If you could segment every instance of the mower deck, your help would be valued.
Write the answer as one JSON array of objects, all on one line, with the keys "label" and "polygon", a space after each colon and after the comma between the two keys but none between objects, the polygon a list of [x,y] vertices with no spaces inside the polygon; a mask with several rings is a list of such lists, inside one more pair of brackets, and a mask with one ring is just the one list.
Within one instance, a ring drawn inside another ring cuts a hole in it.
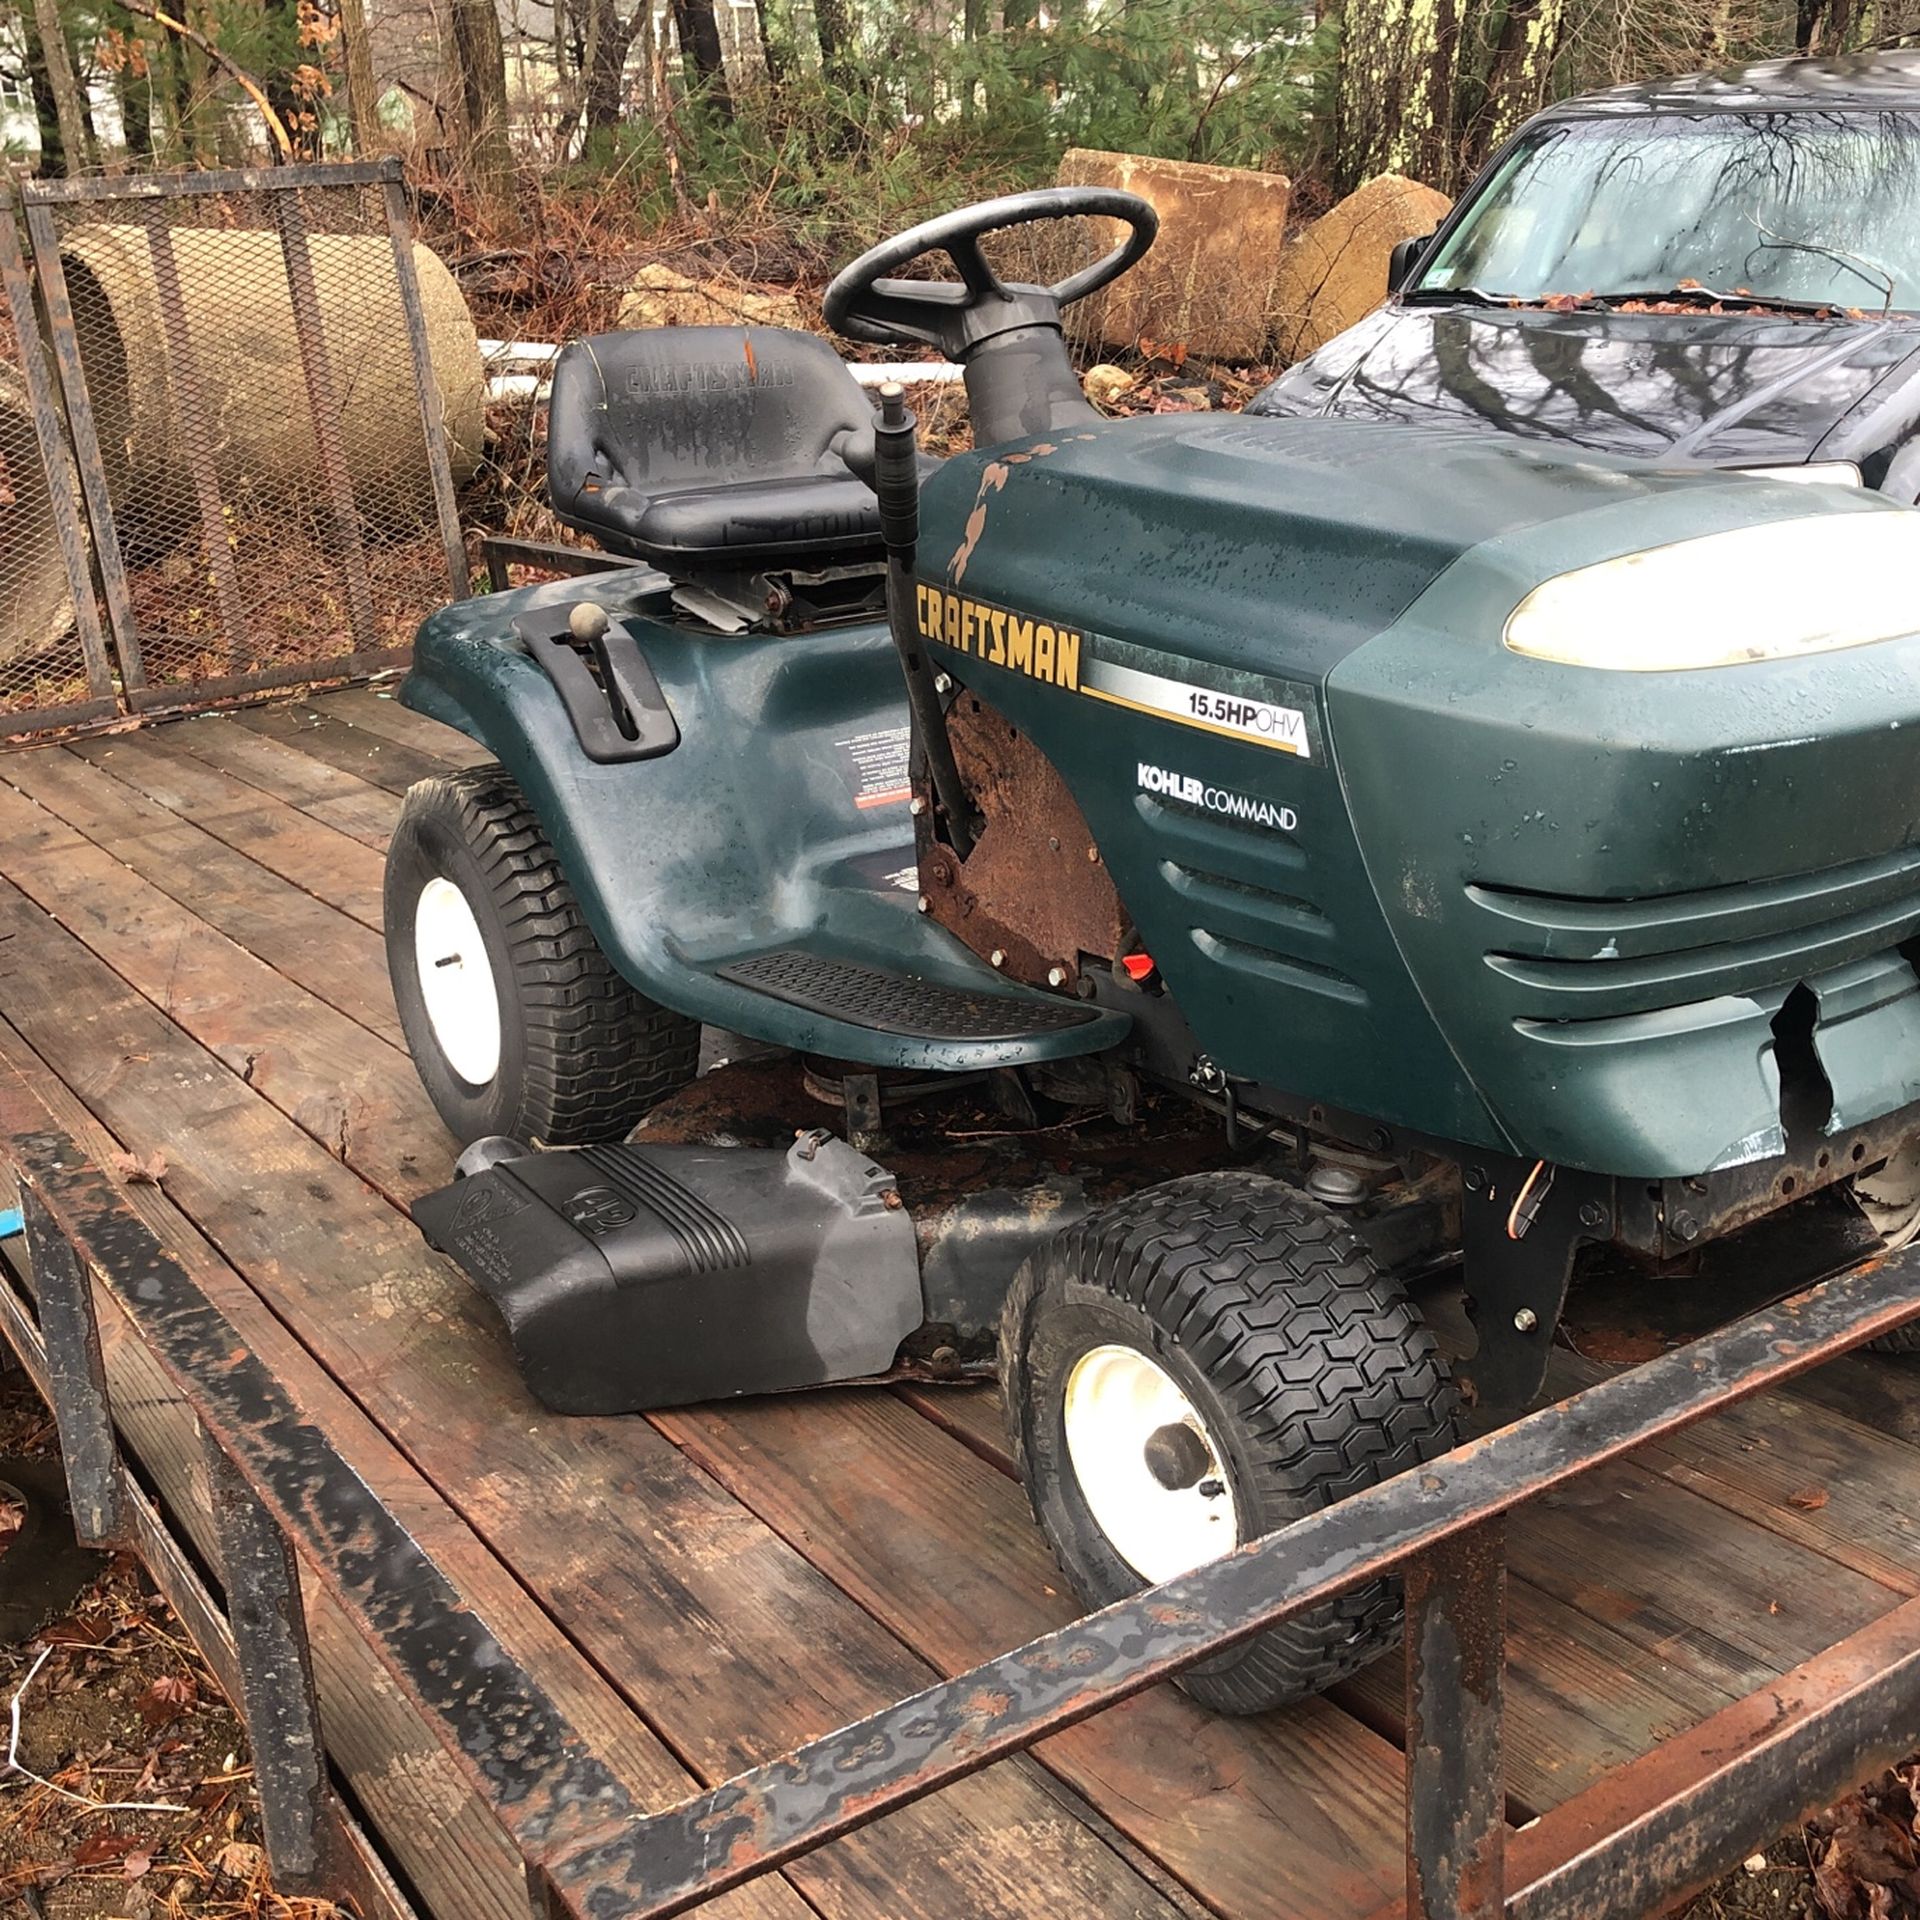
[{"label": "mower deck", "polygon": [[[1069,1620],[1075,1611],[1012,1477],[991,1388],[904,1383],[614,1420],[558,1419],[530,1401],[487,1302],[417,1238],[404,1208],[444,1179],[453,1154],[400,1045],[378,937],[381,847],[409,782],[479,757],[467,741],[364,690],[0,757],[0,1112],[15,1135],[38,1113],[125,1180],[125,1202],[203,1286],[265,1366],[645,1806],[662,1806]],[[1527,1503],[1510,1522],[1507,1809],[1516,1823],[1551,1808],[1920,1596],[1920,1378],[1900,1362],[1855,1355]],[[929,1916],[1364,1916],[1398,1900],[1403,1874],[1400,1662],[1391,1658],[1327,1698],[1251,1722],[1213,1718],[1163,1686],[726,1898],[727,1914]],[[308,1602],[327,1741],[369,1824],[434,1915],[526,1917],[523,1871],[464,1778],[328,1596]],[[200,1454],[183,1404],[122,1318],[106,1313],[107,1369],[130,1452],[193,1545],[208,1552]],[[1605,1302],[1577,1303],[1552,1386],[1562,1395],[1661,1344]],[[724,1084],[702,1089],[724,1119]]]}]

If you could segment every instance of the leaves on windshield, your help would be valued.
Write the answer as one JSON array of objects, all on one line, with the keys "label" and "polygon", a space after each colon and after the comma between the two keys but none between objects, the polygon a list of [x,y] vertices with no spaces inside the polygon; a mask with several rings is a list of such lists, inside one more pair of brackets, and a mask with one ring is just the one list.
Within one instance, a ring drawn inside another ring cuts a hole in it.
[{"label": "leaves on windshield", "polygon": [[1560,313],[1600,310],[1631,314],[1682,315],[1761,315],[1802,317],[1813,320],[1863,319],[1867,316],[1857,307],[1787,304],[1754,295],[1748,287],[1738,287],[1725,294],[1709,288],[1696,279],[1683,279],[1666,295],[1607,296],[1590,290],[1582,293],[1552,293],[1536,299],[1513,297],[1504,302],[1511,307]]}]

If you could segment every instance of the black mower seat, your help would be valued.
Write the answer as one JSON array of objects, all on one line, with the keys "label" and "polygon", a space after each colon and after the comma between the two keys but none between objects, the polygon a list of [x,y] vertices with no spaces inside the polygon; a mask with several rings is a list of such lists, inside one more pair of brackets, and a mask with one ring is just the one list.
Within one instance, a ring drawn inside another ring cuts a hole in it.
[{"label": "black mower seat", "polygon": [[673,327],[587,336],[569,343],[554,363],[547,464],[555,516],[614,552],[647,562],[676,577],[715,567],[844,564],[882,557],[877,508],[873,490],[849,471],[838,449],[873,426],[873,407],[828,342],[801,332],[759,327]]}]

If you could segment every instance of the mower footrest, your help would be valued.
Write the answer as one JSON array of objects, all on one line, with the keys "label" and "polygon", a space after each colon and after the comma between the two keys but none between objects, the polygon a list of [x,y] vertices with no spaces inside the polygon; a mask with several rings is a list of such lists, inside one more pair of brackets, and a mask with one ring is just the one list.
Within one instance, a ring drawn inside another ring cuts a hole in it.
[{"label": "mower footrest", "polygon": [[1032,993],[989,992],[957,988],[796,948],[766,952],[717,966],[716,977],[785,1002],[877,1031],[933,1040],[1019,1041],[1090,1025],[1113,1017],[1092,1006]]},{"label": "mower footrest", "polygon": [[915,1234],[890,1174],[843,1142],[808,1133],[787,1150],[627,1144],[486,1157],[489,1165],[417,1201],[412,1214],[431,1245],[454,1257],[503,1314],[526,1382],[545,1405],[561,1412],[603,1414],[650,1410],[727,1396],[809,1387],[884,1373],[923,1317]]}]

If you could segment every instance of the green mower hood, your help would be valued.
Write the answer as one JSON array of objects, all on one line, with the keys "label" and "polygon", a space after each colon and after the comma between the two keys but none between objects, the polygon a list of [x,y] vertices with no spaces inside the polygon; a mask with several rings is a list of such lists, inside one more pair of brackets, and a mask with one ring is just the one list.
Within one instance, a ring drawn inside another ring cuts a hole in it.
[{"label": "green mower hood", "polygon": [[1906,631],[1902,579],[1920,629],[1920,516],[1863,494],[1699,471],[1663,473],[1461,436],[1344,422],[1177,416],[1110,423],[950,462],[925,488],[915,618],[954,676],[1031,736],[1068,780],[1130,914],[1199,1045],[1224,1072],[1432,1134],[1617,1174],[1678,1177],[1780,1151],[1782,1057],[1812,1126],[1849,1127],[1920,1097],[1920,985],[1901,945],[1920,927],[1920,640]]}]

